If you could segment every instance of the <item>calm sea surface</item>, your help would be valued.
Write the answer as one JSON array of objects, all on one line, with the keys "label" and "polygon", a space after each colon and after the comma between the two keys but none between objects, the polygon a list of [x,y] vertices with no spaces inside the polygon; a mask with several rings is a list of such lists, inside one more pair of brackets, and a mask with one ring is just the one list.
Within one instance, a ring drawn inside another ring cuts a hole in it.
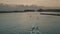
[{"label": "calm sea surface", "polygon": [[28,34],[32,29],[32,25],[38,26],[39,27],[39,31],[43,34],[60,34],[60,16],[56,16],[48,15],[40,15],[40,13],[38,12],[28,12],[24,13],[1,13],[0,16],[0,34]]}]

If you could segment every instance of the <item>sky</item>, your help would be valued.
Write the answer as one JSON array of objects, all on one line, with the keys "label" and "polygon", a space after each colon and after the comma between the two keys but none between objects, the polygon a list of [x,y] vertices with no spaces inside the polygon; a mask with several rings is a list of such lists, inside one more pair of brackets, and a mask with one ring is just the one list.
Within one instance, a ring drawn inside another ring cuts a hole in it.
[{"label": "sky", "polygon": [[48,7],[60,7],[60,0],[0,0],[0,3],[13,5],[16,4],[21,5],[19,4],[30,5],[35,5]]}]

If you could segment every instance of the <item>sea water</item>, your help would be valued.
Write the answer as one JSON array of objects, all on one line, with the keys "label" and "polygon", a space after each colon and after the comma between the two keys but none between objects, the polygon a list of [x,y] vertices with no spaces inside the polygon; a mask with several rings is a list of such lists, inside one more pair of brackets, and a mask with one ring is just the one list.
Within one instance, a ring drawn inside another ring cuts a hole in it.
[{"label": "sea water", "polygon": [[60,16],[46,15],[40,15],[40,12],[26,12],[24,13],[0,13],[0,34],[29,34],[29,33],[32,29],[32,25],[38,26],[39,28],[39,32],[40,30],[41,34],[60,34]]}]

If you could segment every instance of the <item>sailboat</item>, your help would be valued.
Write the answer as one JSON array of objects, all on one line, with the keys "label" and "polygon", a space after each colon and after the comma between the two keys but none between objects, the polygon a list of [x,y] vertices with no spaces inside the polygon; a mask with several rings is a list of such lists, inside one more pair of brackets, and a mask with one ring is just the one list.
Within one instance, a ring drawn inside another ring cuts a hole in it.
[{"label": "sailboat", "polygon": [[41,32],[39,30],[38,26],[35,27],[34,25],[32,28],[32,31],[30,31],[30,34],[41,34]]}]

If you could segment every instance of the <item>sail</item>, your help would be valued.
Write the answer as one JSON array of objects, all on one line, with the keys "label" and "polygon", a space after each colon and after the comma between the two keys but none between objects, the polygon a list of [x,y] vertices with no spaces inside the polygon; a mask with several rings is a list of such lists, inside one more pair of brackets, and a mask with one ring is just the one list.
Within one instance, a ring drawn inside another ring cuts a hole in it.
[{"label": "sail", "polygon": [[32,31],[30,31],[30,34],[41,34],[41,32],[39,30],[38,25],[36,28],[35,25],[32,29]]}]

